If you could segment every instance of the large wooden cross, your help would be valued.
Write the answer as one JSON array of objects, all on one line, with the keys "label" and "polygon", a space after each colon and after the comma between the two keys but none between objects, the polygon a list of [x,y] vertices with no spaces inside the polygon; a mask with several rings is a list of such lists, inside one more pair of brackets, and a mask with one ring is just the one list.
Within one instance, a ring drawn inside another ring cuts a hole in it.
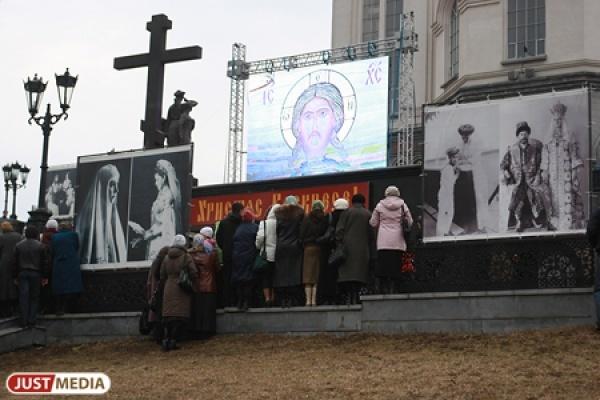
[{"label": "large wooden cross", "polygon": [[144,149],[164,147],[164,138],[159,131],[161,127],[162,109],[164,86],[164,74],[165,64],[182,61],[202,59],[202,47],[194,46],[166,50],[166,31],[172,28],[172,21],[164,14],[152,15],[152,20],[148,22],[146,28],[150,33],[150,48],[148,53],[114,58],[114,68],[119,70],[143,67],[148,67],[147,90],[145,120],[141,121],[140,129],[144,132]]}]

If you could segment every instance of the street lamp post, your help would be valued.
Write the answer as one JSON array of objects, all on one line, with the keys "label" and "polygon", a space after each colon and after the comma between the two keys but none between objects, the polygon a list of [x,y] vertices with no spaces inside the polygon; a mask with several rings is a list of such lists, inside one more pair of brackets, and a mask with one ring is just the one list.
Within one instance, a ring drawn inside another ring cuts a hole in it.
[{"label": "street lamp post", "polygon": [[6,164],[3,168],[4,179],[5,185],[5,200],[3,213],[3,217],[5,220],[8,216],[8,200],[10,185],[10,181],[12,173],[12,169],[10,165]]},{"label": "street lamp post", "polygon": [[[29,118],[28,123],[34,122],[41,127],[44,138],[40,182],[38,201],[38,209],[36,211],[40,218],[47,220],[50,214],[46,209],[44,193],[46,186],[48,163],[48,159],[49,137],[53,126],[64,117],[65,121],[68,117],[68,111],[73,93],[78,77],[70,74],[68,68],[63,75],[55,75],[60,105],[62,112],[59,114],[52,114],[50,103],[47,104],[46,113],[42,116],[37,116],[39,109],[47,83],[35,74],[33,79],[29,78],[24,83],[26,94],[28,110],[31,117]],[[35,212],[30,212],[33,220]]]},{"label": "street lamp post", "polygon": [[[22,167],[17,161],[10,166],[10,183],[12,184],[13,194],[13,201],[11,219],[17,219],[16,210],[16,199],[17,189],[25,187],[30,169],[24,165]],[[7,200],[5,200],[5,206],[7,206]],[[18,182],[20,177],[21,183]],[[8,190],[7,192],[7,198],[8,196]]]}]

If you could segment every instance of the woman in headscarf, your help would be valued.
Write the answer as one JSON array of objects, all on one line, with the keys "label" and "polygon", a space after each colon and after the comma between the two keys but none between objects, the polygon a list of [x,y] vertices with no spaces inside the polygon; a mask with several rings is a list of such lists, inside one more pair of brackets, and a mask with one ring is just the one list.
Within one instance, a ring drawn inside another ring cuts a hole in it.
[{"label": "woman in headscarf", "polygon": [[321,247],[316,241],[324,234],[328,227],[328,221],[324,212],[324,204],[319,200],[315,200],[312,204],[312,209],[308,216],[302,222],[300,229],[300,240],[304,247],[302,280],[304,285],[305,291],[306,306],[316,306],[317,288],[318,280],[321,267]]},{"label": "woman in headscarf", "polygon": [[163,336],[163,330],[161,318],[161,312],[163,293],[163,289],[160,285],[160,270],[163,261],[167,255],[170,248],[169,246],[164,246],[159,252],[157,256],[153,261],[148,274],[146,288],[147,289],[146,298],[151,308],[148,315],[148,322],[152,324],[152,337],[159,344],[161,343]]},{"label": "woman in headscarf", "polygon": [[147,242],[147,252],[146,259],[154,259],[162,247],[167,246],[172,242],[176,234],[182,233],[181,217],[181,191],[180,184],[173,166],[168,160],[161,159],[157,161],[154,172],[155,185],[158,191],[157,196],[152,205],[151,212],[151,228],[145,229],[139,224],[133,221],[129,221],[129,225],[135,233],[141,236],[138,240],[143,240]]},{"label": "woman in headscarf", "polygon": [[192,247],[189,252],[198,271],[198,277],[196,283],[197,292],[192,295],[191,328],[193,335],[201,339],[206,339],[212,336],[216,333],[216,319],[217,297],[216,278],[217,268],[217,257],[216,252],[207,250],[207,241],[201,233],[194,235]]},{"label": "woman in headscarf", "polygon": [[188,253],[186,249],[186,238],[179,234],[174,237],[173,244],[169,250],[160,268],[160,283],[164,288],[162,306],[162,318],[165,329],[162,344],[163,351],[169,351],[177,348],[176,344],[185,324],[187,323],[190,317],[191,307],[191,294],[183,290],[178,284],[180,274],[182,269],[186,269],[192,281],[196,281],[198,276],[197,269],[192,258]]},{"label": "woman in headscarf", "polygon": [[394,292],[395,283],[402,278],[401,268],[403,255],[407,248],[402,225],[404,219],[411,227],[413,220],[409,208],[401,197],[399,189],[395,186],[388,186],[384,192],[385,198],[378,203],[373,212],[370,221],[370,225],[377,229],[377,260],[376,275],[380,280],[380,284],[384,292],[388,294]]},{"label": "woman in headscarf", "polygon": [[260,279],[266,306],[271,307],[274,302],[273,275],[275,266],[275,256],[277,235],[276,228],[277,223],[275,213],[280,206],[279,204],[273,204],[269,209],[267,213],[267,218],[259,224],[259,228],[256,238],[256,247],[260,253],[264,247],[266,254],[266,258],[268,262],[268,268],[260,273]]},{"label": "woman in headscarf", "polygon": [[[46,247],[48,271],[47,277],[51,276],[52,265],[53,261],[52,260],[51,241],[54,234],[58,232],[58,222],[54,219],[49,219],[44,228],[41,238],[41,243]],[[52,295],[51,284],[47,278],[42,280],[42,284],[40,296],[40,313],[44,314],[50,310],[52,301]]]},{"label": "woman in headscarf", "polygon": [[336,247],[335,234],[337,225],[341,215],[349,208],[349,202],[343,198],[338,198],[333,205],[333,210],[329,217],[328,221],[329,227],[325,234],[317,240],[321,245],[321,263],[322,267],[319,276],[319,301],[326,305],[335,305],[338,301],[338,286],[337,282],[338,274],[338,267],[329,265],[328,264],[329,255],[334,251]]},{"label": "woman in headscarf", "polygon": [[112,164],[107,164],[100,168],[96,174],[93,185],[88,193],[77,222],[77,231],[81,239],[81,264],[89,264],[117,263],[126,261],[126,241],[117,205],[118,199],[120,174],[116,166]]},{"label": "woman in headscarf", "polygon": [[233,238],[233,264],[231,281],[237,292],[238,307],[241,311],[245,311],[249,308],[252,292],[252,285],[254,278],[253,267],[257,252],[255,245],[258,227],[254,222],[255,216],[251,209],[245,208],[241,213],[242,220],[241,224],[237,228]]}]

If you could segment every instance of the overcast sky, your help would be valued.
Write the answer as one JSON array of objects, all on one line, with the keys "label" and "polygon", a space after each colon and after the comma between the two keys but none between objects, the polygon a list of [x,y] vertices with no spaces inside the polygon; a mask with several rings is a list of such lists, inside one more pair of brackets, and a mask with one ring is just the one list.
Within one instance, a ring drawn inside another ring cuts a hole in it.
[{"label": "overcast sky", "polygon": [[252,61],[330,48],[331,38],[331,0],[142,0],[53,0],[0,0],[0,89],[0,108],[3,120],[0,144],[0,165],[17,161],[28,165],[32,170],[27,187],[18,191],[17,212],[19,219],[27,219],[27,210],[37,203],[43,138],[39,126],[27,124],[28,115],[22,81],[36,73],[49,80],[41,110],[49,101],[55,114],[60,111],[53,73],[62,74],[67,66],[73,74],[79,74],[68,120],[59,122],[55,127],[50,138],[49,166],[75,163],[78,155],[142,148],[143,135],[139,130],[139,122],[144,116],[147,70],[143,68],[121,71],[112,69],[114,57],[148,52],[149,34],[144,27],[153,14],[164,13],[173,21],[173,28],[167,35],[167,48],[200,45],[203,49],[203,59],[168,65],[166,69],[163,117],[177,89],[187,91],[186,97],[199,103],[191,114],[197,123],[192,137],[195,144],[194,175],[203,184],[221,183],[223,179],[227,140],[230,82],[226,75],[227,62],[231,57],[231,45],[236,42],[247,44],[247,60]]}]

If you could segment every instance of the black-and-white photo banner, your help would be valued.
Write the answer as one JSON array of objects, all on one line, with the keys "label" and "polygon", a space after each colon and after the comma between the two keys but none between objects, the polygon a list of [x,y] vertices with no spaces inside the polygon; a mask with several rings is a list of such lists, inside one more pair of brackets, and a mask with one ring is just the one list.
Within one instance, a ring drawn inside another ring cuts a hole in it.
[{"label": "black-and-white photo banner", "polygon": [[54,166],[48,167],[44,201],[47,208],[51,213],[51,218],[62,219],[60,220],[73,218],[75,213],[75,199],[76,165],[74,164],[66,165]]},{"label": "black-and-white photo banner", "polygon": [[589,185],[589,98],[587,89],[491,101],[436,107],[428,106],[425,110],[425,169],[424,240],[449,240],[564,233],[580,231],[585,228],[589,200],[587,196]]},{"label": "black-and-white photo banner", "polygon": [[80,237],[82,269],[99,269],[146,265],[148,260],[153,260],[162,247],[172,245],[174,235],[187,232],[188,225],[188,204],[191,194],[192,147],[188,145],[156,150],[138,151],[80,157],[78,161],[78,184],[76,207],[76,229]]}]

